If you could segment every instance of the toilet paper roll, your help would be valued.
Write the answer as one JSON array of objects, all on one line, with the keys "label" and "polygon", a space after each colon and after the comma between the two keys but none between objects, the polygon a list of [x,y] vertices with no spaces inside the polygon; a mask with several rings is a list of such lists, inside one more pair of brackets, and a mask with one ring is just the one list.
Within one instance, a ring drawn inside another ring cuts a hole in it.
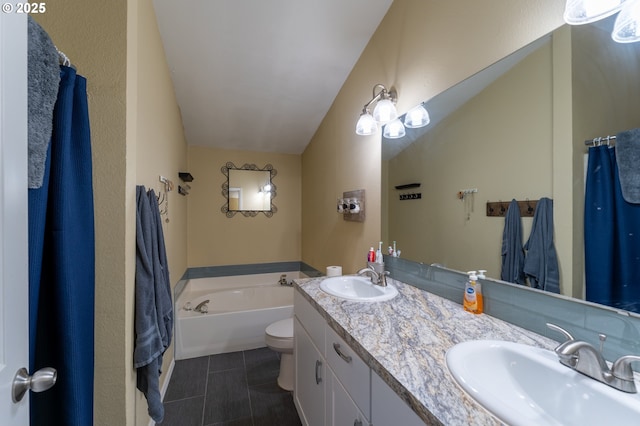
[{"label": "toilet paper roll", "polygon": [[326,276],[329,277],[338,276],[342,275],[342,267],[340,266],[328,266],[326,269]]}]

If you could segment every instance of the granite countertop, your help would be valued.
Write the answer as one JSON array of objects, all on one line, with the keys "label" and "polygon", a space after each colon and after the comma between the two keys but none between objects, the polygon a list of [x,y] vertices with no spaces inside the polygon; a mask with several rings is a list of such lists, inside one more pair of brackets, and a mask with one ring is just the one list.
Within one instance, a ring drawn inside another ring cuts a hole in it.
[{"label": "granite countertop", "polygon": [[501,425],[500,421],[490,414],[458,386],[446,367],[445,354],[448,349],[458,343],[470,340],[505,340],[550,349],[558,345],[555,341],[485,314],[475,315],[464,311],[462,305],[390,278],[388,282],[396,286],[400,294],[390,301],[373,303],[348,301],[329,295],[320,289],[320,283],[324,277],[294,280],[295,288],[319,311],[329,324],[392,389],[428,424]]}]

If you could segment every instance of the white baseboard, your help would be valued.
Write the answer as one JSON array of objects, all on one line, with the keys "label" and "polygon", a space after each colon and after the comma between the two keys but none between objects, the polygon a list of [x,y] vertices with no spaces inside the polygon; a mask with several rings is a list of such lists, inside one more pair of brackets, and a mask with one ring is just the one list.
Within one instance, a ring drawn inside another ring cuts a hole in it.
[{"label": "white baseboard", "polygon": [[[164,402],[164,398],[169,384],[171,379],[175,364],[175,359],[173,359],[170,364],[169,368],[167,372],[166,378],[160,390],[161,398]],[[149,426],[156,426],[156,423],[152,420],[154,419],[150,419]]]}]

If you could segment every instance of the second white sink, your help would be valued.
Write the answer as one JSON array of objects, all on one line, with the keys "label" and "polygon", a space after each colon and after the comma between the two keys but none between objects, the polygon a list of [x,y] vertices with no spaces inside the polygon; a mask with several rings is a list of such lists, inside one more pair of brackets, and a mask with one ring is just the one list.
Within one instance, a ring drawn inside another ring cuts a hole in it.
[{"label": "second white sink", "polygon": [[324,279],[321,283],[320,288],[327,293],[344,299],[356,301],[375,302],[390,300],[399,293],[393,285],[389,284],[385,287],[380,286],[373,284],[369,278],[357,276],[339,276]]},{"label": "second white sink", "polygon": [[467,341],[454,346],[446,353],[446,363],[455,380],[471,396],[501,420],[510,425],[530,425],[534,426],[551,425],[573,425],[590,426],[613,425],[619,426],[640,424],[640,396],[619,391],[560,364],[555,352],[526,345],[502,341]]}]

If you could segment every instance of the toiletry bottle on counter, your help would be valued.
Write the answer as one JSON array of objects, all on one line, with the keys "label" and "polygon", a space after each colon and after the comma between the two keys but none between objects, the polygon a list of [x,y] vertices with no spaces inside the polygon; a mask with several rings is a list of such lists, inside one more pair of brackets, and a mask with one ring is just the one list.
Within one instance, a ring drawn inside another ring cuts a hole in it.
[{"label": "toiletry bottle on counter", "polygon": [[479,314],[478,309],[478,300],[476,290],[477,280],[476,271],[468,271],[468,279],[465,285],[463,300],[463,306],[464,310],[475,314]]},{"label": "toiletry bottle on counter", "polygon": [[368,253],[367,260],[368,262],[372,262],[372,263],[376,261],[376,254],[373,247],[371,247]]},{"label": "toiletry bottle on counter", "polygon": [[376,263],[381,264],[385,263],[384,262],[383,256],[382,253],[382,240],[381,242],[380,240],[378,249],[375,254],[375,259]]}]

